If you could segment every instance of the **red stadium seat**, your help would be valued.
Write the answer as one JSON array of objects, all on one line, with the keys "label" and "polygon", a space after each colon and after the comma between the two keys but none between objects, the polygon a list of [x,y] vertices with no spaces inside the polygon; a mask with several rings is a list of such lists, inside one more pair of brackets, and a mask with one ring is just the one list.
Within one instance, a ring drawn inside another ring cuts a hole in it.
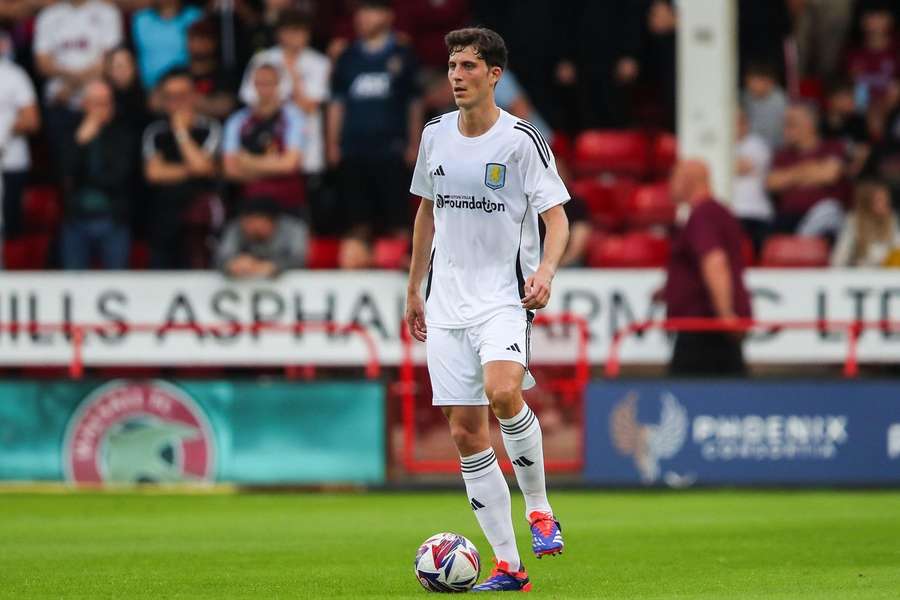
[{"label": "red stadium seat", "polygon": [[627,221],[632,227],[647,227],[657,225],[663,225],[668,226],[674,223],[676,206],[671,197],[667,182],[639,186],[630,197],[628,202]]},{"label": "red stadium seat", "polygon": [[44,233],[33,233],[11,240],[4,241],[3,264],[5,269],[12,270],[44,270],[47,266],[51,235]]},{"label": "red stadium seat", "polygon": [[24,191],[22,200],[24,225],[27,231],[55,231],[61,221],[61,203],[59,193],[55,187],[48,185],[36,185],[27,187]]},{"label": "red stadium seat", "polygon": [[654,176],[658,179],[664,179],[668,177],[672,168],[677,160],[677,138],[673,135],[668,133],[664,133],[657,136],[652,144],[651,168]]},{"label": "red stadium seat", "polygon": [[592,240],[588,255],[588,266],[595,267],[618,268],[643,268],[664,267],[668,261],[670,245],[668,238],[657,237],[644,232],[631,232],[624,235],[598,235]]},{"label": "red stadium seat", "polygon": [[760,262],[760,266],[775,268],[804,268],[829,266],[829,247],[827,241],[822,238],[786,235],[776,235],[768,238],[763,245]]},{"label": "red stadium seat", "polygon": [[625,222],[628,198],[633,194],[637,184],[629,179],[605,178],[589,178],[576,180],[572,185],[572,193],[584,201],[595,225],[603,229],[612,230],[620,228]]},{"label": "red stadium seat", "polygon": [[373,250],[373,265],[375,268],[396,270],[401,269],[406,269],[409,265],[409,249],[410,243],[409,239],[400,237],[385,237],[376,239]]},{"label": "red stadium seat", "polygon": [[551,149],[557,161],[562,161],[567,163],[570,161],[572,150],[572,141],[570,137],[561,131],[554,131],[551,143]]},{"label": "red stadium seat", "polygon": [[580,176],[608,173],[643,177],[648,171],[650,154],[648,140],[644,134],[635,131],[592,130],[583,132],[576,138],[574,152],[574,171]]},{"label": "red stadium seat", "polygon": [[741,238],[741,252],[745,268],[746,267],[751,267],[756,265],[756,257],[753,243],[746,235]]},{"label": "red stadium seat", "polygon": [[306,266],[310,269],[334,269],[338,268],[338,259],[340,247],[340,240],[336,238],[326,237],[312,237],[309,242]]}]

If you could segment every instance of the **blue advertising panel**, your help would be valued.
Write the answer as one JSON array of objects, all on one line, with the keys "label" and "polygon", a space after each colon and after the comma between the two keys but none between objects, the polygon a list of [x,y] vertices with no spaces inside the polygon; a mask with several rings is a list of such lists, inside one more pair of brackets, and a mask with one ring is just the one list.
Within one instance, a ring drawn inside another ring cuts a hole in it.
[{"label": "blue advertising panel", "polygon": [[883,381],[863,382],[836,381],[796,382],[656,380],[623,381],[597,382],[588,387],[586,402],[586,453],[585,480],[595,484],[687,487],[696,484],[811,484],[900,485],[900,383]]}]

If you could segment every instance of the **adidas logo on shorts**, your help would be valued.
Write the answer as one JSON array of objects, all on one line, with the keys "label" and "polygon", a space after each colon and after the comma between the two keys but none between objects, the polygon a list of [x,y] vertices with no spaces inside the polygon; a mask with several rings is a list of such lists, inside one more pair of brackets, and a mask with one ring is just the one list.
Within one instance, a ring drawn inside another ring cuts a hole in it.
[{"label": "adidas logo on shorts", "polygon": [[520,347],[519,347],[517,343],[514,343],[506,348],[506,350],[513,351],[521,353]]},{"label": "adidas logo on shorts", "polygon": [[432,172],[432,176],[445,176],[445,173],[443,169],[442,165],[439,165],[437,169],[436,169]]}]

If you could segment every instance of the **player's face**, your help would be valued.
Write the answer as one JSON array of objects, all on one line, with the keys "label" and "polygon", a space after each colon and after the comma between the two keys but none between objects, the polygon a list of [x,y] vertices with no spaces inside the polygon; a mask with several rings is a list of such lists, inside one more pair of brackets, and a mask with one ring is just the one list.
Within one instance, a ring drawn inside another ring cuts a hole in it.
[{"label": "player's face", "polygon": [[448,63],[448,77],[453,93],[455,103],[461,108],[468,108],[478,105],[492,96],[494,86],[498,80],[502,71],[499,67],[489,67],[485,61],[477,55],[474,49],[470,47],[466,47],[451,54]]}]

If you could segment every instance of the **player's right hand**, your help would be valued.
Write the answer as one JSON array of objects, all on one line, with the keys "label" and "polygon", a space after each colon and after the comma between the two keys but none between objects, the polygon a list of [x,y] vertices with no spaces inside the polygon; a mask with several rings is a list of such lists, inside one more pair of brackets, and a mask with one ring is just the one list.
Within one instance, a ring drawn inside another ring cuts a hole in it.
[{"label": "player's right hand", "polygon": [[420,294],[416,293],[407,295],[407,301],[405,317],[409,332],[415,339],[422,342],[426,342],[427,332],[425,321],[425,315],[424,302]]}]

